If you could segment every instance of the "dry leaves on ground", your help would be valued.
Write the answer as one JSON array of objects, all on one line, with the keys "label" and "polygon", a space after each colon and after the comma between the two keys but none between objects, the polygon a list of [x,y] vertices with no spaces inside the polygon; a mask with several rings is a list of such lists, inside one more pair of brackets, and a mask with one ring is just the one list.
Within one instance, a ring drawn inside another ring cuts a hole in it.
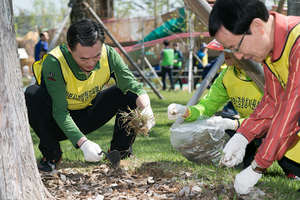
[{"label": "dry leaves on ground", "polygon": [[[167,173],[163,170],[164,162],[152,162],[145,163],[133,170],[129,170],[122,162],[120,169],[115,170],[108,164],[103,164],[96,166],[89,172],[83,173],[77,168],[66,168],[48,173],[41,173],[42,180],[45,186],[52,195],[57,199],[68,199],[81,200],[85,199],[92,200],[99,200],[106,199],[121,200],[126,199],[130,200],[141,199],[149,200],[152,199],[182,199],[186,200],[191,199],[209,200],[216,199],[232,199],[241,200],[254,199],[258,200],[268,198],[272,199],[271,195],[265,193],[258,188],[254,188],[250,194],[245,196],[237,196],[232,185],[211,185],[206,183],[199,179],[194,175],[188,172],[182,172],[178,174]],[[193,181],[188,180],[193,179]]]}]

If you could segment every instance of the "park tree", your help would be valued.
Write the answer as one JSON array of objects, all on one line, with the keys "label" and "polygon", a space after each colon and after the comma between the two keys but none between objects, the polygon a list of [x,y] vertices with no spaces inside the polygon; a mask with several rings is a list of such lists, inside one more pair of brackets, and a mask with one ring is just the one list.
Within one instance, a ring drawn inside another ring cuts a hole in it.
[{"label": "park tree", "polygon": [[57,0],[58,4],[50,0],[42,0],[44,1],[36,0],[31,0],[32,6],[30,9],[17,6],[14,7],[15,11],[14,16],[15,25],[15,29],[17,37],[22,37],[30,31],[36,31],[37,28],[40,31],[45,31],[51,29],[58,28],[63,18],[66,13],[68,6],[69,0]]},{"label": "park tree", "polygon": [[32,140],[31,138],[24,97],[19,58],[17,51],[17,45],[14,24],[12,6],[12,0],[1,0],[0,3],[0,86],[0,167],[0,199],[36,199],[53,199],[42,183],[35,159]]},{"label": "park tree", "polygon": [[132,0],[114,0],[114,6],[115,16],[116,18],[131,17],[138,17],[139,14],[144,16],[155,16],[160,15],[175,9],[184,5],[182,0],[159,0],[161,1],[155,0],[136,1]]}]

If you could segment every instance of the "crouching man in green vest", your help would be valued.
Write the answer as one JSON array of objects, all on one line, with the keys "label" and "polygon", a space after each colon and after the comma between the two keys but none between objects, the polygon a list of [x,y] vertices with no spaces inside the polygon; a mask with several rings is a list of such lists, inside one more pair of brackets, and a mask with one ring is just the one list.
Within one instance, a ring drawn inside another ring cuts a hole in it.
[{"label": "crouching man in green vest", "polygon": [[[92,162],[97,162],[102,158],[101,149],[99,145],[87,139],[85,135],[89,134],[107,123],[110,119],[116,115],[113,137],[111,143],[110,150],[119,150],[122,159],[132,156],[132,152],[128,151],[135,141],[135,135],[132,131],[128,134],[122,121],[120,111],[130,112],[128,108],[132,109],[139,108],[142,115],[148,115],[150,119],[147,124],[147,129],[150,130],[155,124],[149,98],[142,86],[137,81],[118,53],[111,47],[104,44],[105,36],[103,30],[99,24],[89,19],[85,19],[71,25],[68,30],[67,35],[67,44],[63,43],[58,46],[45,55],[42,60],[34,63],[33,68],[34,73],[37,80],[37,85],[29,86],[25,92],[26,104],[28,109],[29,123],[37,135],[40,139],[39,148],[44,158],[38,163],[38,169],[45,172],[52,171],[60,161],[62,157],[62,153],[59,142],[63,140],[69,139],[76,148],[80,148],[83,152],[86,160]],[[116,85],[103,90],[104,86],[111,78],[115,79]]]}]

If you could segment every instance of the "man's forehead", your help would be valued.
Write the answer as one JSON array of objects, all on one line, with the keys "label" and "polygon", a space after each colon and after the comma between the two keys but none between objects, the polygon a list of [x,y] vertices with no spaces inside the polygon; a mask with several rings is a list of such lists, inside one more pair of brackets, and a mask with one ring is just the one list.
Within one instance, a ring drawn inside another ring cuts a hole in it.
[{"label": "man's forehead", "polygon": [[[224,37],[230,37],[234,34],[232,33],[228,30],[222,25],[218,31],[217,30],[216,37],[226,38]],[[219,41],[218,39],[217,41]]]},{"label": "man's forehead", "polygon": [[76,47],[73,52],[76,52],[76,55],[82,58],[90,58],[98,56],[100,53],[101,55],[102,49],[102,44],[100,41],[98,42],[94,45],[92,47],[88,46],[82,46],[79,42],[76,46]]},{"label": "man's forehead", "polygon": [[240,38],[236,35],[235,35],[228,30],[223,26],[221,26],[219,30],[217,32],[215,36],[216,40],[220,43],[221,43],[223,47],[228,48],[235,44],[235,43],[239,41]]}]

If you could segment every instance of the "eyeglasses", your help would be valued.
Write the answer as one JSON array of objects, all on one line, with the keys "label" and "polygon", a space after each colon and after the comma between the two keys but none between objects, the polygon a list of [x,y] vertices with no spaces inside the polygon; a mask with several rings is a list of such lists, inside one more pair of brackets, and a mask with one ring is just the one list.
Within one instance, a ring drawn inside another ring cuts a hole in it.
[{"label": "eyeglasses", "polygon": [[228,53],[235,53],[239,52],[239,49],[242,42],[247,32],[247,31],[243,34],[242,38],[239,43],[236,49],[227,49],[225,48],[222,50]]}]

